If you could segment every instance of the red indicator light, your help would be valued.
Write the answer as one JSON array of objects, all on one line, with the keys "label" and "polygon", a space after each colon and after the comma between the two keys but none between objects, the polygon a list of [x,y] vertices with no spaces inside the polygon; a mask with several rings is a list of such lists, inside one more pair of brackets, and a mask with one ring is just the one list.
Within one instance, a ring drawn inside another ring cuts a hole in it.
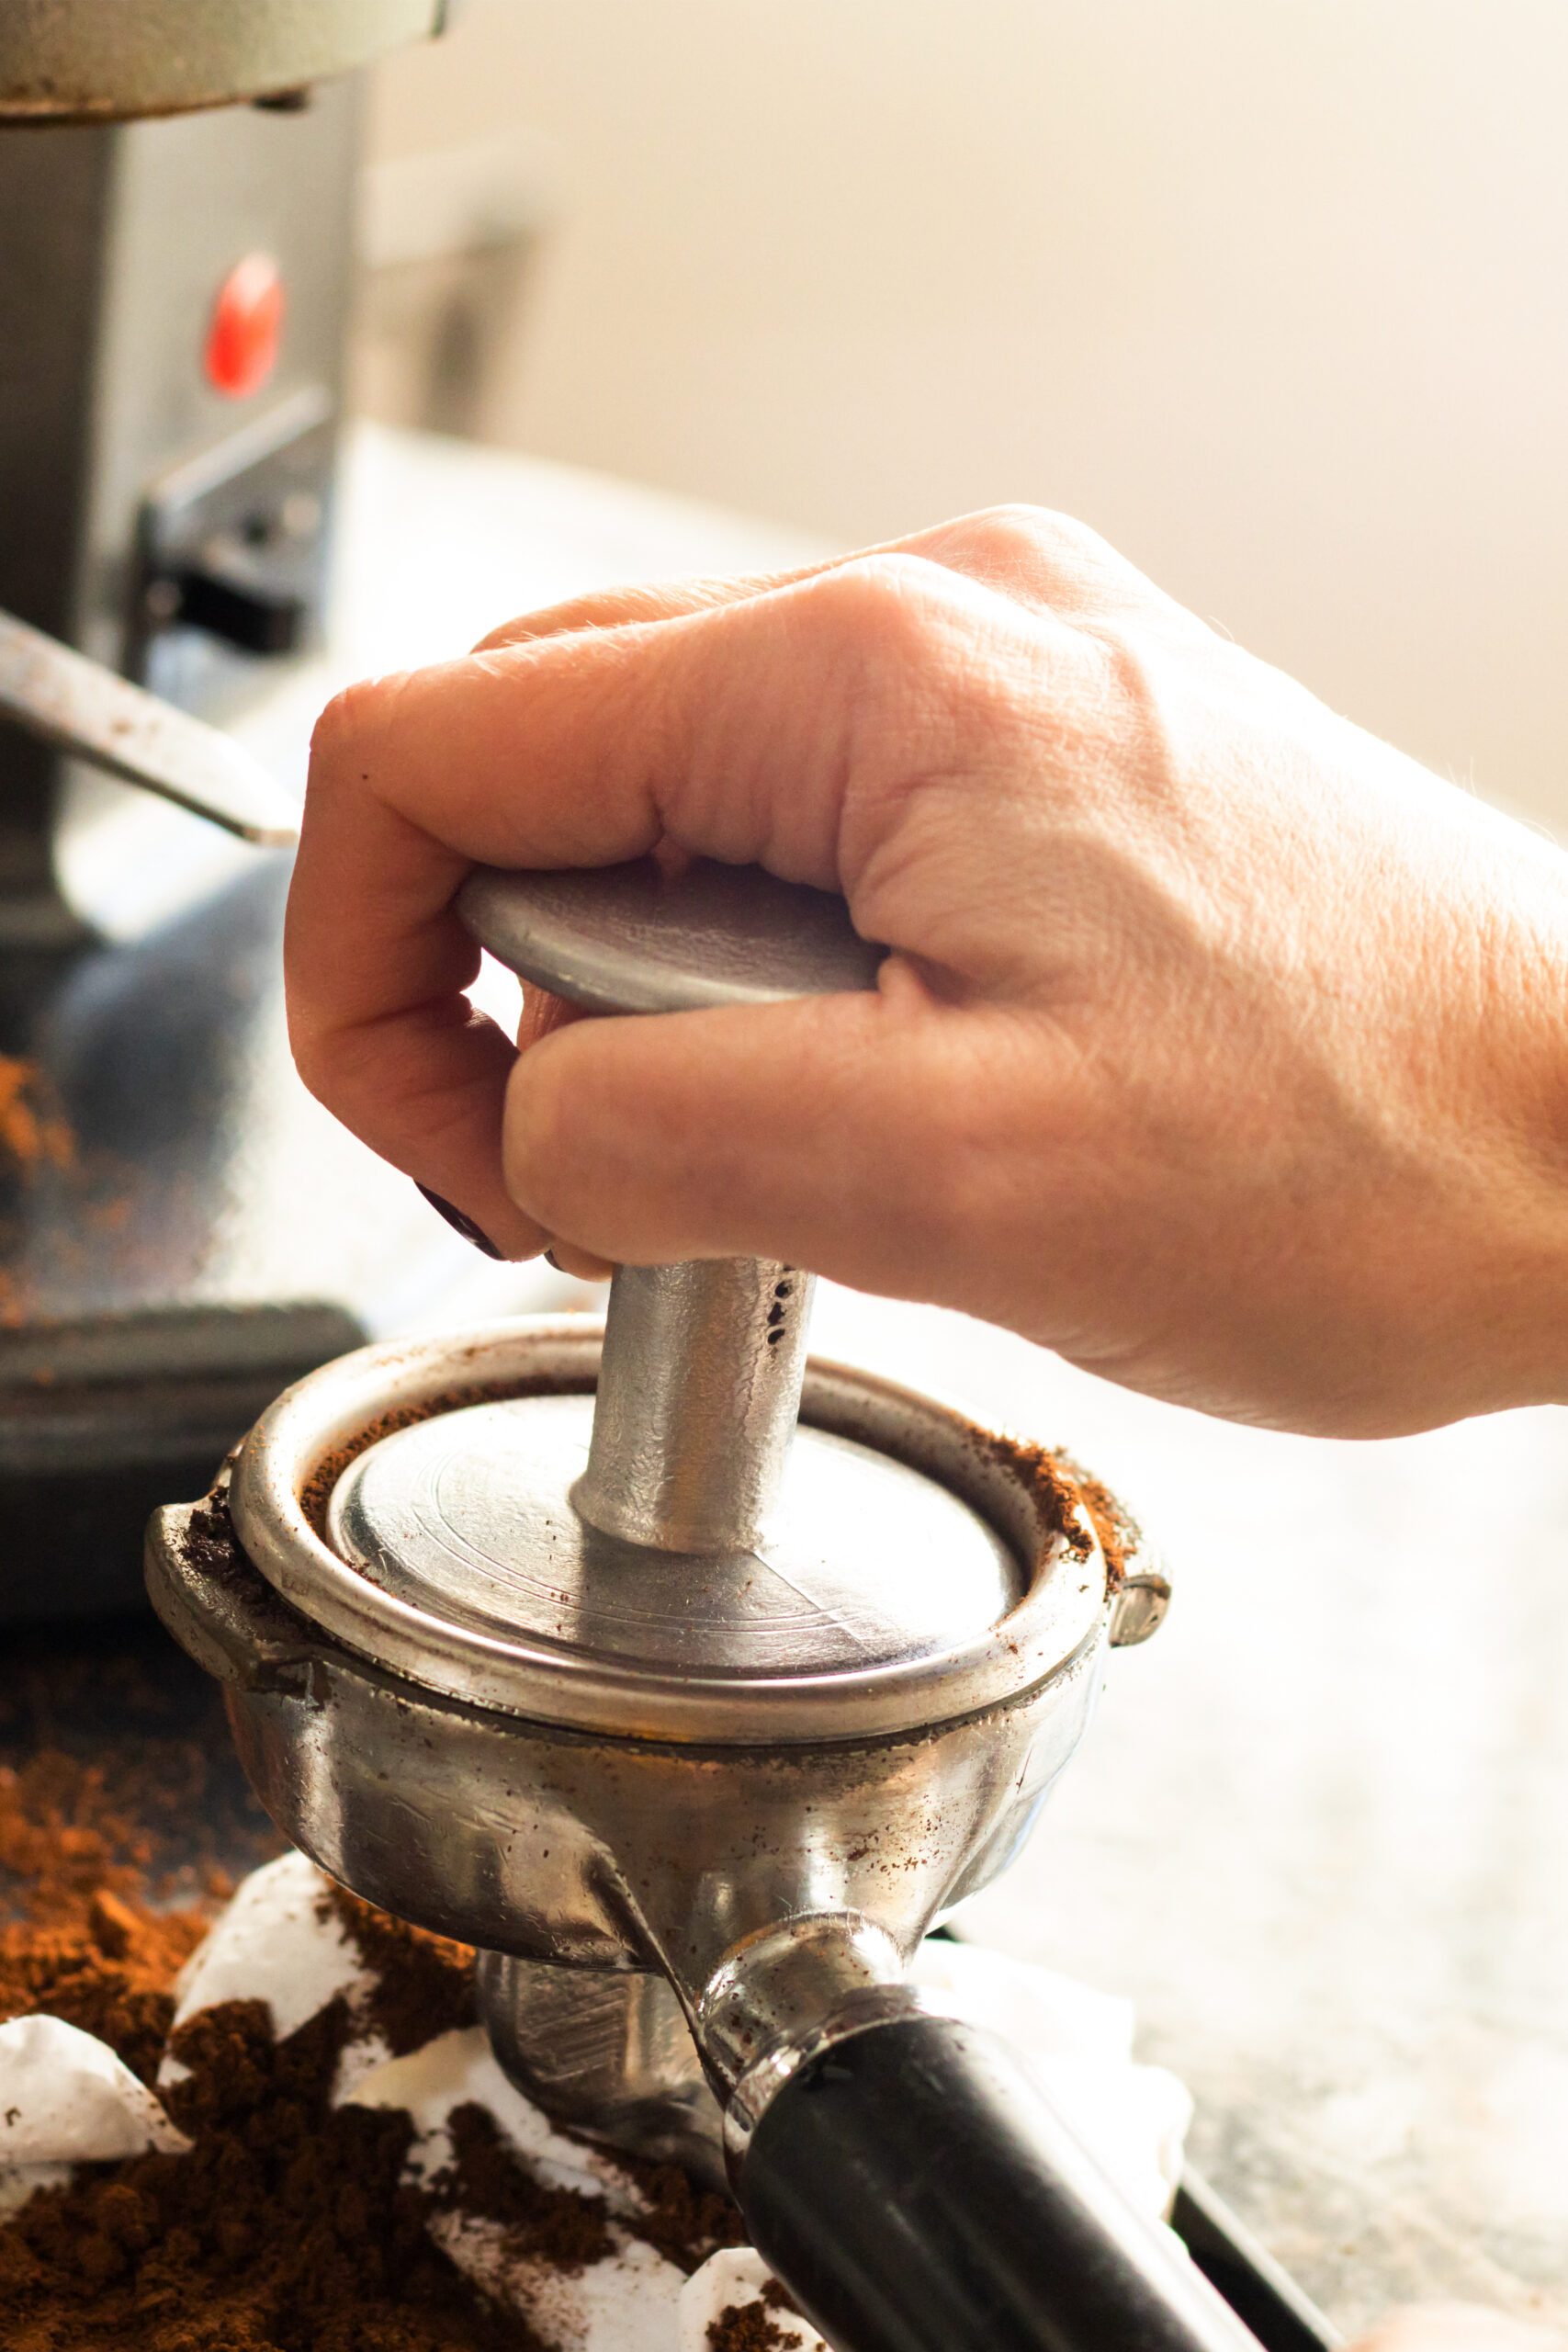
[{"label": "red indicator light", "polygon": [[218,292],[209,322],[204,354],[206,376],[216,390],[229,398],[243,399],[259,390],[271,375],[277,357],[284,309],[284,286],[276,262],[266,254],[254,253],[235,264]]}]

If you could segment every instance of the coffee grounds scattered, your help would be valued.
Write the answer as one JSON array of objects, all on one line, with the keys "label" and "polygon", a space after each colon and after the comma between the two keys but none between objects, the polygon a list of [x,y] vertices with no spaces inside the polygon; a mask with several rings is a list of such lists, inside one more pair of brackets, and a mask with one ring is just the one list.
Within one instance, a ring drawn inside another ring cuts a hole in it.
[{"label": "coffee grounds scattered", "polygon": [[690,2276],[716,2249],[748,2244],[740,2211],[726,2192],[702,2184],[677,2164],[637,2157],[616,2151],[615,2163],[629,2176],[647,2201],[647,2210],[637,2218],[637,2233]]},{"label": "coffee grounds scattered", "polygon": [[65,1918],[80,1917],[80,1899],[102,1885],[159,1904],[216,1904],[232,1892],[232,1876],[283,1850],[283,1842],[245,1783],[235,1759],[220,1690],[176,1655],[173,1680],[160,1644],[133,1629],[75,1649],[25,1634],[7,1640],[0,1682],[0,1915],[44,1918],[58,1897]]},{"label": "coffee grounds scattered", "polygon": [[394,2057],[408,2054],[446,2031],[474,2026],[477,2018],[474,1996],[474,1952],[466,1945],[412,1928],[333,1884],[321,1897],[320,1915],[337,1919],[376,1980],[356,2006],[356,2018],[383,2038]]},{"label": "coffee grounds scattered", "polygon": [[44,1161],[64,1169],[73,1162],[76,1146],[73,1130],[51,1099],[52,1091],[48,1077],[34,1061],[0,1054],[0,1151],[11,1164],[30,1170]]},{"label": "coffee grounds scattered", "polygon": [[105,1770],[49,1751],[19,1770],[0,1766],[0,1871],[8,1880],[12,1904],[25,1914],[0,1926],[0,2018],[45,2012],[104,2040],[141,2079],[152,2080],[175,2010],[171,1982],[210,1923],[205,1907],[152,1912],[141,1895],[154,1843],[124,1809],[130,1792]]},{"label": "coffee grounds scattered", "polygon": [[574,2275],[615,2250],[604,2198],[544,2185],[517,2163],[489,2110],[475,2103],[454,2109],[448,2125],[454,2151],[453,2164],[434,2177],[429,2192],[437,2207],[502,2225],[506,2253],[518,2258],[548,2263],[563,2275]]},{"label": "coffee grounds scattered", "polygon": [[171,2113],[196,2143],[193,2153],[80,2168],[73,2187],[39,2193],[0,2233],[0,2341],[17,2352],[539,2352],[537,2340],[517,2318],[495,2312],[428,2237],[423,2198],[400,2180],[412,2126],[400,2113],[329,2105],[337,2058],[352,2028],[344,2004],[337,2002],[276,2045],[265,2003],[236,2001],[200,2014],[175,2037],[175,2052],[192,2072],[166,2098]]},{"label": "coffee grounds scattered", "polygon": [[[370,2025],[400,2053],[473,2018],[472,1954],[333,1889],[323,1897],[379,1980],[367,2000],[335,2003],[276,2045],[264,2003],[229,2003],[189,2020],[172,2046],[190,2075],[164,2095],[170,2114],[196,2143],[190,2154],[78,2168],[71,2187],[39,2192],[0,2230],[0,2340],[9,2352],[547,2352],[517,2313],[499,2311],[434,2244],[425,2224],[432,2212],[456,2211],[501,2222],[505,2247],[570,2276],[614,2247],[604,2199],[542,2184],[513,2156],[485,2109],[460,2108],[452,2118],[454,2163],[427,2188],[400,2180],[412,2127],[400,2112],[330,2105],[343,2047]],[[160,1912],[150,1905],[147,1874],[160,1838],[134,1812],[137,1798],[159,1816],[169,1778],[47,1754],[0,1773],[0,1862],[17,1917],[0,1929],[0,2017],[39,2011],[62,2017],[106,2040],[146,2082],[155,2074],[174,2009],[172,1977],[209,1925],[210,1905]],[[727,2198],[698,2187],[677,2166],[626,2164],[651,2210],[615,2228],[643,2238],[690,2272],[719,2244],[740,2242],[739,2218]]]},{"label": "coffee grounds scattered", "polygon": [[765,2283],[757,2301],[727,2306],[706,2328],[706,2340],[711,2352],[786,2352],[786,2347],[799,2346],[804,2340],[798,2332],[783,2328],[773,2315],[774,2311],[795,2312],[796,2308],[778,2281]]}]

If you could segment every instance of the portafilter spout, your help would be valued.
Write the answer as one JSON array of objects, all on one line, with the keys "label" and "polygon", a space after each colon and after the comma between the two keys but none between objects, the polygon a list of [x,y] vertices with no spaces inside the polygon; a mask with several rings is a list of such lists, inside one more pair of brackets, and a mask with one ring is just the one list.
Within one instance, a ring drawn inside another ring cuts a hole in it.
[{"label": "portafilter spout", "polygon": [[[1254,2341],[1162,2229],[1127,2204],[998,2041],[933,2009],[904,1974],[931,1922],[1009,1863],[1089,1721],[1105,1644],[1153,1631],[1167,1588],[1138,1557],[1111,1572],[1066,1466],[886,1381],[804,1358],[807,1278],[787,1266],[734,1261],[617,1272],[601,1352],[581,1324],[541,1322],[359,1351],[287,1391],[240,1449],[227,1498],[159,1516],[149,1541],[149,1583],[164,1622],[224,1681],[243,1762],[265,1804],[294,1840],[368,1900],[481,1947],[480,1989],[498,2056],[560,2119],[604,2137],[689,2154],[720,2119],[728,2175],[756,2245],[839,2352],[1244,2352]],[[472,876],[458,904],[476,938],[526,978],[592,1009],[658,1012],[872,985],[881,951],[855,938],[841,900],[749,872],[699,865],[673,878],[649,863],[597,874]]]}]

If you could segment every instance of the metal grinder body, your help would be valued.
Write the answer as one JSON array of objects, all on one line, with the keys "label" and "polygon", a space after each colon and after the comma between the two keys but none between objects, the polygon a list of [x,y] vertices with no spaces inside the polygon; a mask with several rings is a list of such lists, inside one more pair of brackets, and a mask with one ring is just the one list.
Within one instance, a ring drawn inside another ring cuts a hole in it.
[{"label": "metal grinder body", "polygon": [[[222,727],[260,718],[321,639],[352,259],[360,92],[349,68],[440,26],[435,0],[13,0],[0,20],[0,610]],[[170,1481],[199,1480],[281,1385],[364,1338],[363,1308],[419,1251],[430,1220],[392,1182],[348,1176],[326,1121],[312,1119],[286,1053],[276,971],[287,863],[280,854],[235,863],[216,881],[197,839],[187,888],[170,888],[201,830],[140,806],[29,728],[0,725],[0,1075],[15,1112],[0,1132],[0,1487],[8,1534],[0,1570],[0,1622],[108,1612],[138,1604],[140,1526]],[[336,1233],[336,1246],[302,1250],[300,1233]],[[149,878],[162,910],[141,918]]]}]

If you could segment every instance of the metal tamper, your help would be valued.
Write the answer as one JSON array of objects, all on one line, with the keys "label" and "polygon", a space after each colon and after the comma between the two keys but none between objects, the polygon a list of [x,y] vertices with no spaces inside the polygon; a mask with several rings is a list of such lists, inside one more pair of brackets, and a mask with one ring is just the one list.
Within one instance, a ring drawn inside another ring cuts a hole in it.
[{"label": "metal tamper", "polygon": [[[1168,1588],[1141,1555],[1109,1563],[1070,1467],[879,1377],[806,1357],[811,1276],[781,1264],[736,1260],[617,1271],[602,1337],[578,1318],[539,1319],[357,1351],[301,1380],[262,1417],[209,1502],[159,1512],[148,1537],[149,1588],[166,1625],[220,1679],[251,1781],[284,1832],[349,1888],[410,1920],[479,1946],[483,2014],[502,2065],[557,2120],[589,2136],[727,2171],[756,2245],[840,2352],[1234,2352],[1255,2342],[1161,2229],[1128,2207],[997,2039],[934,2010],[905,1973],[927,1929],[1011,1860],[1089,1722],[1107,1643],[1141,1639],[1158,1622]],[[457,903],[473,935],[525,978],[595,1010],[652,1012],[874,987],[881,951],[855,936],[841,900],[754,872],[700,865],[671,879],[649,862],[598,873],[473,875]]]}]

